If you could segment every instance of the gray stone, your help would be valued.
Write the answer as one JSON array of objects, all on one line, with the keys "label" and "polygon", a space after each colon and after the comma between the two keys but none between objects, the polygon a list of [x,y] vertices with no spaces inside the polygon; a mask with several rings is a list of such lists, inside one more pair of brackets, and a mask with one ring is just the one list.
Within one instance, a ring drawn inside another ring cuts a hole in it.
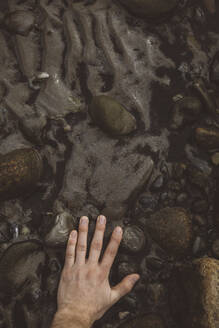
[{"label": "gray stone", "polygon": [[100,128],[109,133],[113,135],[126,135],[132,132],[136,129],[136,121],[133,115],[130,114],[124,107],[111,97],[102,95],[100,96],[93,97],[91,104],[89,106],[89,111],[91,116],[93,120]]},{"label": "gray stone", "polygon": [[189,213],[185,209],[178,207],[174,207],[172,208],[168,207],[162,209],[159,211],[154,213],[146,222],[146,227],[154,240],[165,250],[171,255],[178,257],[186,255],[191,245],[193,233],[192,232],[192,225]]},{"label": "gray stone", "polygon": [[170,12],[177,6],[178,2],[177,0],[167,0],[169,1],[163,0],[119,0],[119,2],[123,4],[131,13],[137,16],[144,18],[148,18],[152,19],[155,18],[159,18],[164,15],[168,14]]},{"label": "gray stone", "polygon": [[219,52],[217,52],[212,62],[210,73],[210,79],[214,82],[218,84],[219,82]]},{"label": "gray stone", "polygon": [[45,253],[43,252],[42,245],[38,242],[29,240],[26,242],[20,242],[12,244],[11,246],[7,248],[2,257],[0,263],[0,283],[1,293],[11,295],[16,295],[16,293],[20,292],[20,288],[22,287],[22,291],[25,292],[25,287],[30,288],[30,286],[25,284],[28,280],[33,281],[34,284],[40,284],[39,276],[40,276],[38,271],[40,267],[43,267],[45,260]]},{"label": "gray stone", "polygon": [[200,328],[215,328],[219,326],[219,315],[218,311],[219,301],[219,261],[208,257],[200,259],[194,261],[190,264],[184,266],[179,269],[177,274],[176,285],[172,290],[172,312],[179,326],[183,328],[185,327]]},{"label": "gray stone", "polygon": [[182,125],[186,123],[190,123],[197,119],[197,117],[200,113],[202,109],[202,105],[200,100],[198,98],[190,97],[185,97],[178,101],[177,101],[174,107],[173,112],[173,122],[172,127],[174,128],[178,128],[182,126]]},{"label": "gray stone", "polygon": [[137,263],[129,262],[120,262],[118,265],[118,277],[120,280],[124,278],[126,276],[130,274],[136,273],[138,272],[138,268],[136,264]]},{"label": "gray stone", "polygon": [[68,213],[67,212],[63,212],[56,217],[54,226],[52,228],[49,233],[45,236],[45,241],[46,245],[51,246],[64,246],[68,239],[70,231],[76,227],[75,224],[74,218]]},{"label": "gray stone", "polygon": [[137,226],[129,226],[124,228],[123,237],[121,245],[123,248],[129,252],[136,253],[140,251],[144,248],[146,243],[146,239],[143,231]]}]

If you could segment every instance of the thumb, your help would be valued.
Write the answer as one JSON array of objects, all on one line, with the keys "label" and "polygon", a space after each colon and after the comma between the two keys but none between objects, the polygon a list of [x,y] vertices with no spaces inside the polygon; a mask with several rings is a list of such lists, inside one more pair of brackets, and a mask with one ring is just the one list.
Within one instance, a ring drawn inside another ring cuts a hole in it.
[{"label": "thumb", "polygon": [[139,280],[140,276],[137,274],[131,274],[123,278],[123,279],[120,283],[115,286],[111,288],[112,302],[112,304],[116,303],[117,301],[131,291],[137,281]]}]

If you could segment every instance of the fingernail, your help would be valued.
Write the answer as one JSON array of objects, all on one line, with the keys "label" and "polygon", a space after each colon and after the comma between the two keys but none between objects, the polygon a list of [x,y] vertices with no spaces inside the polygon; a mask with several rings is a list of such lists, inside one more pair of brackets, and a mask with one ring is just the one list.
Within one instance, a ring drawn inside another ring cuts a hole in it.
[{"label": "fingernail", "polygon": [[106,220],[105,216],[101,215],[100,217],[99,215],[99,221],[102,225],[103,224],[107,221]]},{"label": "fingernail", "polygon": [[77,232],[76,231],[72,231],[70,235],[70,236],[73,240],[76,236]]},{"label": "fingernail", "polygon": [[120,227],[116,227],[115,232],[117,234],[121,234],[122,232],[122,228]]},{"label": "fingernail", "polygon": [[88,218],[86,217],[82,217],[80,220],[80,224],[86,224],[88,222]]}]

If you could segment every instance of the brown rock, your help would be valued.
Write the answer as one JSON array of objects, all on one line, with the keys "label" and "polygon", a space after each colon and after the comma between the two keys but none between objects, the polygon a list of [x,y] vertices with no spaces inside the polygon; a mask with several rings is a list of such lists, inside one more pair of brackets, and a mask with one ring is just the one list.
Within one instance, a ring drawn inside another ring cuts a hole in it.
[{"label": "brown rock", "polygon": [[209,149],[214,149],[219,147],[219,130],[215,128],[203,128],[201,127],[196,129],[196,140],[199,145],[204,148]]},{"label": "brown rock", "polygon": [[191,245],[192,239],[192,225],[191,221],[190,216],[186,210],[182,208],[178,207],[172,208],[167,207],[160,210],[152,215],[150,219],[146,221],[146,226],[152,237],[157,243],[171,255],[176,256],[176,257],[185,255],[188,251]]}]

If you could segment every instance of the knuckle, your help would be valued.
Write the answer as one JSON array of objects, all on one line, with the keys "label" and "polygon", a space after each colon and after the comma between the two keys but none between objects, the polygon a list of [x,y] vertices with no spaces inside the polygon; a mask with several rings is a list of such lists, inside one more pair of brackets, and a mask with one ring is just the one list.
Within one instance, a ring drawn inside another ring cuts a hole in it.
[{"label": "knuckle", "polygon": [[77,250],[81,252],[85,252],[86,250],[86,245],[82,244],[78,244],[77,246]]},{"label": "knuckle", "polygon": [[116,252],[114,248],[109,248],[107,251],[107,256],[111,257],[112,258],[115,256]]},{"label": "knuckle", "polygon": [[124,292],[127,293],[132,289],[132,284],[128,281],[124,283]]},{"label": "knuckle", "polygon": [[88,227],[83,225],[80,225],[79,227],[79,231],[82,232],[87,232],[88,231]]},{"label": "knuckle", "polygon": [[98,241],[93,241],[91,247],[96,250],[99,251],[102,249],[102,242]]},{"label": "knuckle", "polygon": [[66,257],[67,259],[71,259],[74,258],[74,253],[70,252],[66,252]]}]

